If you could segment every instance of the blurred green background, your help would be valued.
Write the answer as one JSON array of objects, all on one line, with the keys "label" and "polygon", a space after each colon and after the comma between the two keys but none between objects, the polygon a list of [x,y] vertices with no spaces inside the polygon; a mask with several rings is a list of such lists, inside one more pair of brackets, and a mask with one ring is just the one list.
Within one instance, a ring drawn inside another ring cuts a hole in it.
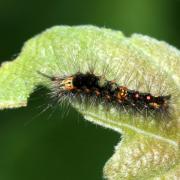
[{"label": "blurred green background", "polygon": [[[110,130],[92,124],[84,120],[75,110],[71,109],[65,114],[63,109],[58,108],[39,114],[44,109],[48,102],[41,94],[47,93],[45,89],[34,93],[30,99],[28,107],[11,110],[0,111],[0,180],[50,180],[54,179],[67,180],[102,180],[102,169],[104,164],[113,153],[114,147],[120,139],[120,135]],[[19,0],[0,0],[0,61],[11,60],[17,55],[25,41],[29,38],[49,27],[56,25],[72,25],[91,24],[123,31],[128,36],[132,33],[136,32],[152,36],[158,39],[164,40],[180,49],[180,40],[179,36],[180,28],[180,0],[50,0],[33,0],[29,1]]]}]

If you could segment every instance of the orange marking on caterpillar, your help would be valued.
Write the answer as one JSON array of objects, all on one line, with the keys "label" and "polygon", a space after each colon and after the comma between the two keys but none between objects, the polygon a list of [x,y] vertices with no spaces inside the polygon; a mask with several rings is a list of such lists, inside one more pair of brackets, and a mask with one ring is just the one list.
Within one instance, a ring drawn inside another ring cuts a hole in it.
[{"label": "orange marking on caterpillar", "polygon": [[62,86],[62,89],[69,91],[71,91],[77,88],[73,85],[73,77],[71,77],[73,76],[69,77],[61,81],[60,86],[61,88]]}]

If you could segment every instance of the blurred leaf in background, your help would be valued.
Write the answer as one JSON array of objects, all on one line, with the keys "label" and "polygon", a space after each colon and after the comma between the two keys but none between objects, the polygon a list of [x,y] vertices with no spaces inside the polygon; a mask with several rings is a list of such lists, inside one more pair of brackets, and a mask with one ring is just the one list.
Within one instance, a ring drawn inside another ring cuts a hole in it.
[{"label": "blurred leaf in background", "polygon": [[[46,93],[46,89],[42,89],[33,94],[27,108],[22,108],[11,110],[5,110],[0,112],[0,180],[37,180],[41,179],[48,180],[52,179],[75,180],[102,180],[102,169],[105,163],[113,153],[113,148],[117,143],[120,138],[119,134],[92,124],[84,120],[73,108],[65,116],[62,109],[51,110],[38,115],[43,109],[48,102],[43,98],[42,94]],[[180,40],[179,36],[180,28],[180,23],[179,19],[180,15],[180,1],[176,0],[153,0],[149,1],[139,0],[135,1],[131,0],[114,0],[110,1],[106,0],[87,1],[79,0],[53,0],[55,1],[41,0],[37,1],[33,0],[29,1],[17,0],[0,0],[0,61],[2,62],[6,60],[13,59],[20,50],[23,44],[27,39],[49,27],[56,25],[64,25],[62,24],[72,25],[91,24],[106,27],[123,31],[127,36],[135,32],[152,36],[158,39],[164,40],[180,49]],[[47,118],[51,112],[53,116]]]}]

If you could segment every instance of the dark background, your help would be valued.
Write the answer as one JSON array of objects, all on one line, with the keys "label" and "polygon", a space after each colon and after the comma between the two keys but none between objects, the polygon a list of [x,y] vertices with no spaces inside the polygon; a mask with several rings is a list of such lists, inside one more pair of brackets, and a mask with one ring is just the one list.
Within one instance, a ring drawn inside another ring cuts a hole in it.
[{"label": "dark background", "polygon": [[[48,102],[40,95],[47,92],[42,90],[33,94],[27,108],[22,108],[11,110],[5,110],[0,112],[0,180],[49,180],[53,179],[70,180],[102,180],[102,169],[104,164],[113,152],[113,148],[117,143],[120,137],[117,133],[92,124],[84,120],[78,113],[71,109],[69,113],[63,114],[64,110],[59,108],[54,111],[52,110],[39,114]],[[49,0],[33,0],[29,1],[21,0],[0,0],[0,61],[12,60],[20,50],[25,41],[45,29],[54,25],[72,25],[91,24],[123,31],[128,36],[132,33],[136,32],[152,36],[160,40],[164,40],[180,49],[180,38],[179,34],[180,28],[180,0]]]}]

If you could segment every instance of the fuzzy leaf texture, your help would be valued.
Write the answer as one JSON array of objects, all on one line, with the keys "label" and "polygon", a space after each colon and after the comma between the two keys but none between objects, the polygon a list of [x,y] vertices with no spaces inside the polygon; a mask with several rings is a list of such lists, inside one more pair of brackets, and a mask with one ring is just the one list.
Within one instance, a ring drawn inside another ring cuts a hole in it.
[{"label": "fuzzy leaf texture", "polygon": [[112,107],[108,112],[102,104],[94,106],[92,101],[89,105],[79,104],[72,101],[72,105],[83,114],[84,118],[92,122],[114,130],[122,134],[122,139],[116,147],[113,155],[104,166],[104,178],[109,180],[130,179],[180,179],[179,148],[179,129],[180,113],[179,109],[180,105],[180,51],[164,42],[139,34],[134,34],[130,37],[125,37],[122,32],[108,29],[91,26],[77,26],[73,27],[65,26],[56,26],[47,30],[27,41],[18,57],[13,62],[6,62],[1,65],[0,72],[0,109],[21,107],[27,105],[28,98],[38,85],[42,85],[51,89],[51,84],[50,80],[40,75],[38,71],[51,75],[71,75],[78,71],[87,72],[90,64],[94,64],[96,74],[102,75],[103,74],[110,80],[116,79],[119,84],[124,85],[131,89],[137,88],[142,91],[151,93],[156,95],[165,92],[172,95],[172,100],[171,105],[173,109],[173,117],[171,120],[153,119],[153,117],[145,118],[141,116],[134,116],[131,114],[117,112],[117,109]]}]

